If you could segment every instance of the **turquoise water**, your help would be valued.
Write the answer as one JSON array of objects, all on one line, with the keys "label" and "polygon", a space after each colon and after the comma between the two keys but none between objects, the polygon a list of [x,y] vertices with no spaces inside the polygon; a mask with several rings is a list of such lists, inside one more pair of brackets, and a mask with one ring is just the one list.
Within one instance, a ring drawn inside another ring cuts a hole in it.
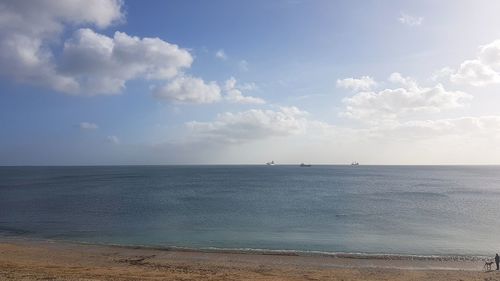
[{"label": "turquoise water", "polygon": [[0,167],[0,235],[105,243],[171,247],[290,250],[299,251],[433,255],[490,255],[500,250],[500,166],[315,166],[314,167],[278,166],[118,166],[96,167]]}]

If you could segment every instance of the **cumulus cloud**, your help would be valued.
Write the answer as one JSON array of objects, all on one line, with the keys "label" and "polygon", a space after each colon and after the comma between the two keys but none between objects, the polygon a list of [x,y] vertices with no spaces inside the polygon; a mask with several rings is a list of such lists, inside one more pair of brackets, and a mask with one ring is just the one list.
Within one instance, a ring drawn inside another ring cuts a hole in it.
[{"label": "cumulus cloud", "polygon": [[224,50],[222,49],[218,50],[215,54],[215,57],[222,60],[227,60],[228,57],[227,56]]},{"label": "cumulus cloud", "polygon": [[247,104],[263,104],[266,102],[262,99],[257,97],[247,96],[243,96],[242,90],[246,89],[247,90],[251,90],[255,88],[255,84],[249,84],[237,85],[237,80],[233,77],[229,78],[231,79],[226,80],[224,87],[225,95],[225,99],[230,102],[234,103]]},{"label": "cumulus cloud", "polygon": [[98,129],[98,125],[94,123],[86,122],[82,122],[79,124],[79,128],[83,130],[93,130]]},{"label": "cumulus cloud", "polygon": [[459,67],[455,70],[448,67],[444,68],[447,71],[440,77],[448,77],[450,81],[459,84],[466,84],[479,87],[493,84],[500,83],[500,40],[496,40],[488,44],[479,47],[479,49],[476,58],[467,60],[461,63]]},{"label": "cumulus cloud", "polygon": [[[62,37],[66,27],[89,25],[101,28],[109,27],[112,23],[123,21],[122,0],[73,0],[63,1],[47,0],[45,1],[1,1],[0,6],[0,54],[1,74],[22,82],[40,84],[60,92],[86,95],[119,93],[125,86],[126,82],[132,79],[156,79],[163,80],[170,79],[191,66],[193,59],[188,51],[158,38],[138,38],[122,32],[116,32],[113,37],[100,34],[89,28],[79,28],[67,41]],[[57,48],[62,41],[62,52],[52,52]]]},{"label": "cumulus cloud", "polygon": [[336,83],[337,87],[349,89],[355,91],[365,91],[371,89],[374,85],[375,87],[376,83],[372,77],[368,76],[362,76],[362,77],[358,79],[356,78],[352,78],[338,79]]},{"label": "cumulus cloud", "polygon": [[305,132],[308,121],[307,118],[307,112],[300,110],[295,107],[283,107],[278,110],[262,110],[256,109],[235,113],[226,112],[218,115],[214,121],[210,122],[205,122],[191,121],[186,124],[193,138],[205,141],[211,141],[217,143],[241,143],[259,139],[281,136],[286,136],[298,134]]},{"label": "cumulus cloud", "polygon": [[405,87],[406,88],[418,88],[417,81],[410,77],[403,77],[399,72],[395,72],[389,75],[388,81],[392,83],[398,84]]},{"label": "cumulus cloud", "polygon": [[406,13],[402,12],[398,20],[401,23],[410,26],[420,26],[423,22],[423,17],[413,16]]},{"label": "cumulus cloud", "polygon": [[500,67],[500,40],[496,40],[488,44],[480,46],[479,49],[478,59],[483,63],[491,66],[492,67]]},{"label": "cumulus cloud", "polygon": [[94,25],[100,28],[106,28],[115,22],[123,20],[124,15],[121,9],[123,5],[122,1],[118,0],[68,0],[63,2],[55,0],[35,1],[26,0],[24,1],[1,1],[0,6],[0,12],[1,16],[0,25],[0,30],[7,33],[2,35],[14,35],[17,33],[22,36],[31,35],[37,39],[43,39],[58,35],[64,28],[64,23],[75,24],[89,24]]},{"label": "cumulus cloud", "polygon": [[390,82],[397,83],[402,86],[398,88],[388,88],[377,92],[371,91],[358,92],[354,96],[343,99],[346,109],[342,114],[351,118],[373,122],[378,120],[393,119],[409,113],[430,112],[440,112],[447,109],[463,107],[468,100],[473,97],[461,91],[448,91],[440,84],[430,87],[423,87],[418,85],[415,81],[408,77],[404,78],[398,73],[393,73],[389,79]]},{"label": "cumulus cloud", "polygon": [[498,83],[500,82],[500,74],[487,64],[485,64],[479,60],[467,60],[462,63],[456,72],[450,75],[450,81],[456,83],[465,84],[469,84],[475,86],[484,86],[489,84]]},{"label": "cumulus cloud", "polygon": [[247,104],[263,104],[266,102],[261,98],[243,95],[243,90],[252,90],[256,88],[255,83],[250,83],[238,84],[236,79],[232,77],[224,82],[222,89],[216,81],[206,82],[199,78],[182,75],[184,76],[179,76],[163,86],[156,89],[153,94],[157,98],[171,102],[182,103],[190,103],[205,104],[219,102],[224,100],[232,103]]},{"label": "cumulus cloud", "polygon": [[213,103],[221,100],[221,90],[215,81],[206,83],[202,79],[189,76],[178,76],[164,86],[157,88],[154,92],[154,96],[157,98],[173,102],[182,103],[195,103],[199,104],[208,103]]},{"label": "cumulus cloud", "polygon": [[123,14],[121,10],[122,2],[117,0],[96,0],[86,1],[82,0],[64,1],[48,0],[46,1],[0,1],[0,65],[1,63],[0,74],[21,82],[29,82],[43,85],[62,92],[72,92],[78,88],[78,82],[71,76],[58,72],[57,65],[51,50],[52,45],[56,44],[66,24],[78,25],[87,24],[102,28],[107,27],[113,23],[123,19]]},{"label": "cumulus cloud", "polygon": [[174,45],[157,38],[143,38],[133,37],[121,32],[116,32],[112,38],[97,33],[89,29],[78,29],[72,38],[65,42],[59,68],[60,71],[75,78],[81,87],[80,92],[95,94],[116,93],[125,87],[125,82],[134,78],[157,79],[165,80],[176,76],[181,70],[190,66],[193,60],[189,52]]}]

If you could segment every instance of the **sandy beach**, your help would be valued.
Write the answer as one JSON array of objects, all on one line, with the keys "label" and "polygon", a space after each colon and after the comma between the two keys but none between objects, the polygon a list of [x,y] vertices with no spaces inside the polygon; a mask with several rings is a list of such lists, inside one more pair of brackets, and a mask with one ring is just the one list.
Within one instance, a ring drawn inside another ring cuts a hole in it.
[{"label": "sandy beach", "polygon": [[0,244],[0,280],[500,280],[500,271],[483,272],[483,261],[422,260],[367,258],[345,258],[317,256],[269,255],[258,254],[185,251],[80,244],[65,242],[23,240],[17,239],[1,239]]}]

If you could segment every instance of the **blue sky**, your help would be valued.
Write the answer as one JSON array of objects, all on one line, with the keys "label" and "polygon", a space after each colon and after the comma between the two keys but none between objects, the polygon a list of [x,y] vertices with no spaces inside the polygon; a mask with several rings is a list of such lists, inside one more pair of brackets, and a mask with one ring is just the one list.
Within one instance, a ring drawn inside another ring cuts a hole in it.
[{"label": "blue sky", "polygon": [[258,164],[273,160],[279,163],[347,163],[358,161],[364,164],[499,164],[500,105],[500,21],[496,12],[500,6],[496,1],[143,1],[0,1],[0,126],[0,165],[179,164]]}]

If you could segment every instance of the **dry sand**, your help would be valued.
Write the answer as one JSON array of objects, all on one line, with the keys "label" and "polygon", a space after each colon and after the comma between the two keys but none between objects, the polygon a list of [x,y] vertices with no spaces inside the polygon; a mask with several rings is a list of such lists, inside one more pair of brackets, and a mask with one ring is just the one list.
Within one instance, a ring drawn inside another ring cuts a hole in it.
[{"label": "dry sand", "polygon": [[320,256],[296,256],[182,251],[76,244],[66,242],[38,241],[11,239],[1,239],[0,244],[0,280],[340,280],[488,280],[500,280],[500,271],[482,272],[483,262],[479,261],[401,260],[339,258]]}]

